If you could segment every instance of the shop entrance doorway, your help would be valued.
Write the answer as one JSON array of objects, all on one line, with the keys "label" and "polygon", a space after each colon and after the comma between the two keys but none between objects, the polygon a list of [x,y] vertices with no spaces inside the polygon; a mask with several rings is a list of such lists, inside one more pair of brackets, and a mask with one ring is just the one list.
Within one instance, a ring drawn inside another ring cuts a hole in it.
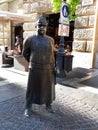
[{"label": "shop entrance doorway", "polygon": [[19,36],[22,40],[23,42],[23,24],[21,23],[17,23],[19,24],[13,24],[11,28],[11,33],[12,31],[11,35],[12,33],[11,38],[11,49],[14,49],[14,45],[16,41],[16,36]]}]

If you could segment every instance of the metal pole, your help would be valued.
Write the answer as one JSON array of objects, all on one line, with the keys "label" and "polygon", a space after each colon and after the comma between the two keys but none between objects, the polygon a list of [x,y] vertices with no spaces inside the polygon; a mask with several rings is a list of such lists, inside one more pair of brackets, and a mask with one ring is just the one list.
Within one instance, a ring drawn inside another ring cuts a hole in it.
[{"label": "metal pole", "polygon": [[[61,27],[59,31],[63,32],[64,31],[64,33],[61,33],[60,36],[61,36],[60,40],[60,44],[58,45],[60,45],[59,49],[57,53],[57,57],[56,61],[57,59],[56,64],[57,72],[58,72],[57,76],[62,78],[66,77],[65,62],[65,55],[66,57],[64,46],[64,36],[68,36],[65,32],[66,32],[65,29],[67,28],[64,28],[65,26],[65,24],[69,24],[68,15],[68,7],[65,2],[67,0],[62,0],[62,6],[60,14],[60,22],[61,26],[58,27]],[[62,26],[63,24],[64,26]]]},{"label": "metal pole", "polygon": [[65,52],[64,45],[65,47],[64,42],[64,36],[61,36],[60,41],[60,45],[59,43],[60,49],[59,47],[58,53],[65,54]]},{"label": "metal pole", "polygon": [[60,45],[58,46],[60,46],[58,51],[57,54],[57,60],[56,64],[57,72],[59,72],[57,75],[57,76],[62,78],[66,77],[66,73],[64,69],[64,59],[65,55],[64,42],[64,36],[61,36],[60,43]]}]

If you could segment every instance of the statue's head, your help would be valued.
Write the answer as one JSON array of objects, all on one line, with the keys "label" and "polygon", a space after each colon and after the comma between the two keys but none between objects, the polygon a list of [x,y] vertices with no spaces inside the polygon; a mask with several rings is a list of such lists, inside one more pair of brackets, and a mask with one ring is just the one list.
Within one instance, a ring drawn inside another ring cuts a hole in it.
[{"label": "statue's head", "polygon": [[39,35],[44,35],[46,33],[47,27],[47,22],[46,18],[42,15],[43,16],[40,16],[38,20],[36,25],[37,29]]},{"label": "statue's head", "polygon": [[38,20],[37,23],[37,25],[40,24],[46,25],[47,27],[47,22],[46,18],[42,15],[41,15]]}]

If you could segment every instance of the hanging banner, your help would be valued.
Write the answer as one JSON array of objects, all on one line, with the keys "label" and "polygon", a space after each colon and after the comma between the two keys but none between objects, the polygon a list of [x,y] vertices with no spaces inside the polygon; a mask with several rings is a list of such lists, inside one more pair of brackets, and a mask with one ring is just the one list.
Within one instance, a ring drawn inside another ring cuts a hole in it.
[{"label": "hanging banner", "polygon": [[58,34],[60,36],[69,36],[69,26],[68,25],[60,24],[59,23],[59,27]]},{"label": "hanging banner", "polygon": [[60,23],[69,25],[68,12],[68,5],[64,2],[62,2],[62,5],[60,13]]}]

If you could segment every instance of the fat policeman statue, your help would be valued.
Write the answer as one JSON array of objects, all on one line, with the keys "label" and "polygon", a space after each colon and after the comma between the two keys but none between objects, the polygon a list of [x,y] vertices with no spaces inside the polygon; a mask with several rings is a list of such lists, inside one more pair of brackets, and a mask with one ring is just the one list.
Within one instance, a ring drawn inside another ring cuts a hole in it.
[{"label": "fat policeman statue", "polygon": [[32,109],[32,104],[39,104],[37,105],[45,104],[46,108],[47,111],[53,113],[52,105],[51,105],[53,100],[55,100],[55,93],[54,70],[55,65],[53,48],[54,46],[54,39],[46,35],[47,26],[47,22],[45,17],[43,15],[41,16],[40,16],[38,20],[36,25],[37,31],[38,32],[34,35],[29,37],[24,41],[23,50],[23,55],[25,59],[29,62],[29,73],[27,87],[26,96],[26,100],[25,113],[24,113],[26,117],[29,117],[31,114],[33,110]]}]

